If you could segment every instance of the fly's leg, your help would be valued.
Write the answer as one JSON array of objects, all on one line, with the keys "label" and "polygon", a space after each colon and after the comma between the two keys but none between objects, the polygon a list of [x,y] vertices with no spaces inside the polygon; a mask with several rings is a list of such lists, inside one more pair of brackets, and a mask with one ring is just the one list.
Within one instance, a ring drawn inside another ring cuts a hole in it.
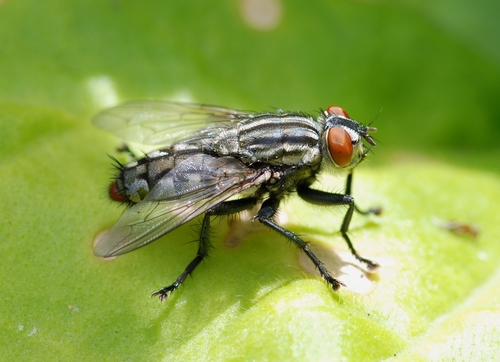
[{"label": "fly's leg", "polygon": [[341,226],[341,234],[355,258],[361,262],[365,263],[370,270],[374,270],[378,268],[379,264],[368,259],[366,259],[360,256],[355,249],[348,235],[347,234],[348,230],[355,208],[354,202],[350,204]]},{"label": "fly's leg", "polygon": [[351,252],[357,260],[366,264],[369,269],[372,270],[376,269],[379,265],[375,262],[360,256],[355,249],[348,235],[347,234],[353,214],[356,208],[352,196],[325,192],[309,188],[309,186],[302,186],[297,189],[299,196],[306,201],[314,204],[327,206],[332,205],[347,205],[348,209],[342,223],[340,231],[342,236],[346,242]]},{"label": "fly's leg", "polygon": [[175,282],[170,285],[163,288],[152,294],[152,297],[158,297],[162,301],[167,299],[168,295],[177,289],[202,261],[206,257],[211,246],[210,241],[209,242],[211,216],[230,215],[253,207],[257,203],[258,199],[256,198],[245,198],[242,199],[227,201],[220,204],[207,211],[204,216],[201,226],[199,241],[199,246],[196,257],[190,262],[182,274],[177,278]]},{"label": "fly's leg", "polygon": [[333,277],[328,270],[324,267],[322,263],[310,249],[307,243],[292,232],[276,224],[272,219],[278,209],[279,203],[279,199],[275,198],[270,198],[263,203],[259,211],[255,217],[258,221],[281,234],[289,240],[293,242],[300,248],[301,248],[319,270],[322,276],[331,286],[334,291],[338,290],[341,286],[345,286],[343,283]]},{"label": "fly's leg", "polygon": [[176,290],[194,270],[208,254],[208,251],[210,247],[209,237],[210,225],[210,216],[207,212],[204,216],[201,227],[199,242],[199,246],[196,257],[190,262],[182,274],[177,278],[175,282],[170,285],[163,288],[152,294],[152,298],[156,296],[162,301],[166,299],[170,293]]},{"label": "fly's leg", "polygon": [[[357,205],[354,205],[355,211],[363,215],[368,215],[370,214],[379,215],[383,212],[381,207],[372,207],[366,210],[362,210],[357,207]],[[345,192],[348,195],[352,195],[352,184],[353,174],[352,172],[347,176]]]}]

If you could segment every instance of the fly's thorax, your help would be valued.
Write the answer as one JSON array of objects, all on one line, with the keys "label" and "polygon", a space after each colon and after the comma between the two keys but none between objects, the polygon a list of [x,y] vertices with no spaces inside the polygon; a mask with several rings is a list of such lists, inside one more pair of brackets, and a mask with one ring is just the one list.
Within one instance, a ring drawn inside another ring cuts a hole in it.
[{"label": "fly's thorax", "polygon": [[243,120],[234,127],[226,129],[215,138],[213,145],[214,151],[220,155],[236,157],[246,164],[262,163],[279,166],[294,166],[313,165],[321,162],[321,147],[320,134],[321,128],[311,117],[289,114],[265,114]]}]

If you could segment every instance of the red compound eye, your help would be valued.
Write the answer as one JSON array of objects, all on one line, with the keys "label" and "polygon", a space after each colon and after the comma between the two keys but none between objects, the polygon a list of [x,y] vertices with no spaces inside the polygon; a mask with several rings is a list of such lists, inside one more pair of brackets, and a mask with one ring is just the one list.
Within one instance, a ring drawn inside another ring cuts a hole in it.
[{"label": "red compound eye", "polygon": [[112,200],[120,202],[124,202],[128,199],[123,195],[122,195],[116,183],[116,181],[114,182],[112,182],[109,187],[109,195]]},{"label": "red compound eye", "polygon": [[343,167],[347,166],[351,161],[352,156],[353,152],[353,147],[351,139],[349,135],[343,128],[339,127],[332,127],[328,132],[327,140],[328,144],[328,148],[331,156],[334,161],[338,166]]},{"label": "red compound eye", "polygon": [[326,112],[331,115],[333,114],[341,116],[348,118],[350,118],[346,111],[342,108],[337,106],[332,105],[328,107],[327,106]]}]

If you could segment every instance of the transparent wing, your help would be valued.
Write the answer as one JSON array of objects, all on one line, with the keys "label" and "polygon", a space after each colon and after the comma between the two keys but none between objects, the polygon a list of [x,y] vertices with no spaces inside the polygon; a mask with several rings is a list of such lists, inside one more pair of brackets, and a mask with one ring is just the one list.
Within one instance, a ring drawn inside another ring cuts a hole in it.
[{"label": "transparent wing", "polygon": [[195,132],[210,125],[219,125],[223,123],[230,123],[248,117],[250,113],[222,107],[198,104],[163,101],[141,101],[127,103],[102,111],[93,118],[94,125],[125,140],[146,145],[165,145],[186,137]]},{"label": "transparent wing", "polygon": [[259,185],[267,180],[266,175],[263,171],[251,169],[236,159],[229,157],[217,158],[203,154],[198,154],[187,159],[165,175],[143,200],[125,211],[116,224],[98,241],[94,251],[95,256],[108,257],[126,253],[146,245],[232,196],[250,187]]}]

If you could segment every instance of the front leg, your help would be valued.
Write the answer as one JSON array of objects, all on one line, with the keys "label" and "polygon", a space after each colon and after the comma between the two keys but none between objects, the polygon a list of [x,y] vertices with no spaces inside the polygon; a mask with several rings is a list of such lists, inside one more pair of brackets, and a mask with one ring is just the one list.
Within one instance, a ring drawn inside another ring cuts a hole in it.
[{"label": "front leg", "polygon": [[[360,256],[355,249],[348,235],[347,234],[352,217],[356,207],[352,196],[326,192],[313,189],[308,186],[300,186],[297,190],[298,195],[304,200],[313,204],[325,206],[347,205],[348,208],[343,220],[340,231],[350,250],[354,257],[361,262],[365,263],[370,270],[375,270],[379,265],[375,262]],[[350,184],[348,189],[350,192]]]},{"label": "front leg", "polygon": [[[362,210],[358,208],[356,204],[354,206],[355,211],[363,215],[367,215],[372,214],[379,215],[383,212],[381,207],[372,207],[366,210]],[[345,191],[346,195],[352,195],[352,185],[353,173],[351,172],[347,177]]]}]

